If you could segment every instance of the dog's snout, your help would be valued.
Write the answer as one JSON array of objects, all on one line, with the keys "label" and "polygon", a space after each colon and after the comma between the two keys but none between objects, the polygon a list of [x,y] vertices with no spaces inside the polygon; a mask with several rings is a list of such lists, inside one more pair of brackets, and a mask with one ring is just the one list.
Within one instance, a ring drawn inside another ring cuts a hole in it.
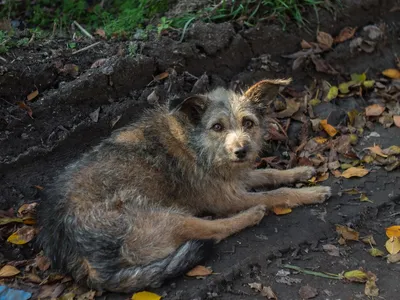
[{"label": "dog's snout", "polygon": [[234,155],[235,154],[237,158],[242,159],[246,157],[248,151],[248,147],[246,146],[238,148],[237,147],[234,151]]}]

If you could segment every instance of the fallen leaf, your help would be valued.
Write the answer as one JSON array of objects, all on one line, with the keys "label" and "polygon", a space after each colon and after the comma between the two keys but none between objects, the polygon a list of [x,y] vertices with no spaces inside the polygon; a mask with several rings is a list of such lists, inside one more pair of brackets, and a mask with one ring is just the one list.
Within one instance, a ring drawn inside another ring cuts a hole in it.
[{"label": "fallen leaf", "polygon": [[314,64],[316,68],[316,71],[324,73],[333,75],[337,75],[338,73],[330,64],[323,59],[318,57],[314,55],[311,55],[311,59]]},{"label": "fallen leaf", "polygon": [[335,37],[334,42],[337,43],[341,43],[354,37],[354,35],[357,29],[357,27],[351,28],[353,27],[346,27],[342,29],[337,37]]},{"label": "fallen leaf", "polygon": [[0,218],[0,225],[3,225],[11,223],[22,223],[23,221],[23,219],[21,218]]},{"label": "fallen leaf", "polygon": [[372,256],[376,257],[380,257],[384,256],[384,252],[377,248],[374,247],[368,250],[368,251]]},{"label": "fallen leaf", "polygon": [[351,270],[353,271],[348,271],[343,274],[344,278],[352,282],[366,282],[368,279],[368,275],[364,271],[358,270]]},{"label": "fallen leaf", "polygon": [[375,81],[373,80],[367,80],[363,82],[363,86],[366,88],[370,88],[374,87]]},{"label": "fallen leaf", "polygon": [[385,246],[387,250],[390,254],[396,254],[400,252],[400,238],[398,237],[392,236],[385,244]]},{"label": "fallen leaf", "polygon": [[65,64],[63,68],[61,69],[60,70],[61,73],[65,75],[68,75],[75,78],[79,75],[79,66],[78,66],[74,64]]},{"label": "fallen leaf", "polygon": [[36,233],[36,229],[30,226],[23,226],[18,230],[8,237],[7,241],[14,244],[21,245],[25,244],[32,240],[34,237]]},{"label": "fallen leaf", "polygon": [[308,49],[312,48],[311,44],[306,41],[303,39],[300,44],[303,49]]},{"label": "fallen leaf", "polygon": [[325,32],[319,31],[317,35],[317,41],[320,46],[323,50],[327,50],[331,48],[333,43],[333,39],[331,35]]},{"label": "fallen leaf", "polygon": [[276,117],[279,118],[284,118],[293,116],[299,109],[301,104],[294,99],[286,99],[286,109],[277,113],[276,112]]},{"label": "fallen leaf", "polygon": [[157,294],[145,291],[141,291],[143,292],[134,293],[131,299],[134,300],[160,300],[161,298],[161,296],[157,295]]},{"label": "fallen leaf", "polygon": [[349,88],[349,84],[347,83],[342,83],[340,84],[339,84],[338,88],[340,92],[340,93],[345,94],[349,93],[350,92]]},{"label": "fallen leaf", "polygon": [[356,231],[346,226],[340,225],[336,225],[336,232],[340,234],[343,239],[348,240],[358,241],[359,239],[359,233]]},{"label": "fallen leaf", "polygon": [[327,142],[329,140],[323,137],[319,136],[317,137],[315,137],[314,140],[319,144],[323,144]]},{"label": "fallen leaf", "polygon": [[339,92],[338,87],[335,86],[331,86],[326,97],[326,100],[329,101],[333,100],[333,99],[337,98]]},{"label": "fallen leaf", "polygon": [[367,197],[365,193],[361,193],[360,196],[360,201],[363,202],[369,202],[373,203],[373,201],[372,201]]},{"label": "fallen leaf", "polygon": [[94,34],[99,36],[105,39],[106,37],[106,35],[105,30],[104,30],[100,28],[99,28],[95,30]]},{"label": "fallen leaf", "polygon": [[74,300],[76,295],[74,293],[70,292],[65,294],[64,294],[60,296],[57,300]]},{"label": "fallen leaf", "polygon": [[332,125],[328,124],[327,119],[323,119],[325,120],[321,120],[320,123],[321,126],[329,136],[333,137],[334,136],[337,134],[337,131]]},{"label": "fallen leaf", "polygon": [[36,206],[39,204],[35,202],[31,203],[27,203],[22,205],[18,210],[18,216],[22,217],[27,215],[31,215],[32,216],[36,214]]},{"label": "fallen leaf", "polygon": [[273,212],[277,215],[283,215],[288,214],[292,212],[292,209],[287,207],[273,207]]},{"label": "fallen leaf", "polygon": [[376,243],[373,236],[371,235],[369,235],[361,239],[361,241],[372,246],[372,245],[376,245]]},{"label": "fallen leaf", "polygon": [[154,77],[154,81],[159,81],[168,77],[169,75],[169,73],[168,72],[164,72],[159,74],[155,76]]},{"label": "fallen leaf", "polygon": [[40,91],[36,90],[27,95],[27,101],[31,101],[32,100],[38,96],[39,92]]},{"label": "fallen leaf", "polygon": [[357,83],[363,83],[367,78],[365,73],[360,74],[356,73],[352,73],[354,74],[351,74],[351,81]]},{"label": "fallen leaf", "polygon": [[351,167],[349,168],[343,172],[341,176],[345,178],[358,177],[362,177],[368,174],[369,172],[369,170],[359,167]]},{"label": "fallen leaf", "polygon": [[377,279],[376,275],[371,272],[368,272],[367,275],[368,275],[368,279],[366,283],[364,292],[365,294],[366,295],[370,297],[378,297],[379,295],[379,289],[376,284],[376,279]]},{"label": "fallen leaf", "polygon": [[387,255],[387,262],[390,263],[396,263],[400,262],[400,251],[399,253],[393,254],[391,254]]},{"label": "fallen leaf", "polygon": [[382,150],[383,153],[387,155],[400,155],[400,146],[396,146],[394,145],[392,146],[391,146],[387,148]]},{"label": "fallen leaf", "polygon": [[400,115],[397,115],[393,116],[393,119],[395,126],[400,127]]},{"label": "fallen leaf", "polygon": [[0,269],[0,277],[12,277],[20,273],[20,271],[16,268],[14,266],[8,265],[6,265]]},{"label": "fallen leaf", "polygon": [[18,106],[22,109],[26,111],[30,118],[31,117],[33,120],[33,112],[32,110],[25,102],[21,101],[20,102],[16,102]]},{"label": "fallen leaf", "polygon": [[333,170],[331,171],[333,175],[337,178],[341,177],[342,175],[342,173],[338,170]]},{"label": "fallen leaf", "polygon": [[24,279],[25,280],[27,280],[31,282],[39,284],[43,281],[37,274],[33,273],[27,273],[29,274],[25,274]]},{"label": "fallen leaf", "polygon": [[44,271],[48,270],[51,264],[50,260],[45,256],[41,255],[37,255],[39,256],[36,256],[35,260],[36,266],[40,269],[38,270]]},{"label": "fallen leaf", "polygon": [[326,244],[322,246],[323,250],[329,255],[331,256],[338,257],[340,256],[339,248],[337,246],[330,244]]},{"label": "fallen leaf", "polygon": [[49,298],[54,299],[59,297],[65,289],[66,288],[64,284],[59,283],[55,285],[43,285],[41,286],[39,295],[37,296],[39,300],[40,299]]},{"label": "fallen leaf", "polygon": [[374,144],[374,146],[372,147],[367,147],[366,149],[370,150],[373,153],[385,158],[389,156],[385,154],[382,151],[381,147],[378,145]]},{"label": "fallen leaf", "polygon": [[400,237],[400,225],[396,225],[386,228],[386,233],[387,237],[391,238],[392,237]]},{"label": "fallen leaf", "polygon": [[387,69],[382,72],[383,75],[392,79],[400,79],[400,71],[396,69]]},{"label": "fallen leaf", "polygon": [[193,269],[186,273],[186,276],[193,277],[197,277],[197,276],[201,277],[211,275],[213,271],[209,268],[205,267],[206,266],[197,265],[197,266],[193,268]]},{"label": "fallen leaf", "polygon": [[97,123],[99,118],[100,108],[100,107],[96,109],[96,110],[89,114],[90,117],[93,122]]},{"label": "fallen leaf", "polygon": [[315,298],[318,294],[318,293],[317,289],[308,285],[304,285],[306,286],[302,286],[299,290],[299,294],[302,300],[303,299],[310,299]]},{"label": "fallen leaf", "polygon": [[259,293],[260,291],[261,296],[266,297],[269,299],[273,299],[277,300],[278,299],[276,295],[270,286],[266,287],[259,283],[253,282],[255,283],[250,283],[248,284],[250,288],[257,290]]}]

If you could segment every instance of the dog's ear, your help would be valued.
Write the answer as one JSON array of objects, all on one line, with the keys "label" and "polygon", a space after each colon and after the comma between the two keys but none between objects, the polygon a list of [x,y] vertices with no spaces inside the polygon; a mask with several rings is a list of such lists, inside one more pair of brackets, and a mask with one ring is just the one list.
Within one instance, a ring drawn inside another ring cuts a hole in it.
[{"label": "dog's ear", "polygon": [[247,99],[255,103],[265,103],[271,101],[275,99],[279,92],[280,86],[288,85],[292,80],[291,78],[287,79],[265,80],[259,81],[250,87],[244,94]]},{"label": "dog's ear", "polygon": [[174,108],[171,102],[169,109],[172,114],[182,114],[186,115],[189,120],[193,123],[196,123],[200,121],[209,103],[209,99],[205,96],[201,95],[195,95],[187,98],[182,101],[178,104]]}]

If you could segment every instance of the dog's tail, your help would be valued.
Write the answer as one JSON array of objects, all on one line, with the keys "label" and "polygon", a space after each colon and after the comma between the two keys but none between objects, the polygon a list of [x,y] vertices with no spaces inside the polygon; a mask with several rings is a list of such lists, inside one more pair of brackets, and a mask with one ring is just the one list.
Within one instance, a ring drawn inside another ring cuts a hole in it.
[{"label": "dog's tail", "polygon": [[142,290],[148,287],[159,287],[165,281],[184,274],[186,272],[203,261],[210,254],[213,243],[213,240],[197,241],[188,241],[180,247],[174,252],[167,257],[144,266],[137,266],[127,267],[119,270],[103,282],[89,281],[89,285],[95,287],[99,285],[106,290],[116,292],[127,292],[129,293]]}]

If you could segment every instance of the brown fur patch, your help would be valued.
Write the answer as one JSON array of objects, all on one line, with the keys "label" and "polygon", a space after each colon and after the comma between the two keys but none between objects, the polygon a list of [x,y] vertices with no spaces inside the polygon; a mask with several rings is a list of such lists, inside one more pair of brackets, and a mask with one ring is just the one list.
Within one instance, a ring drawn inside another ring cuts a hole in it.
[{"label": "brown fur patch", "polygon": [[84,260],[83,258],[82,264],[85,270],[88,277],[92,280],[97,280],[99,277],[98,272],[94,269],[86,258]]},{"label": "brown fur patch", "polygon": [[142,142],[145,140],[143,132],[141,129],[136,129],[132,130],[129,130],[121,132],[115,139],[116,142],[121,143],[128,143],[132,144]]}]

